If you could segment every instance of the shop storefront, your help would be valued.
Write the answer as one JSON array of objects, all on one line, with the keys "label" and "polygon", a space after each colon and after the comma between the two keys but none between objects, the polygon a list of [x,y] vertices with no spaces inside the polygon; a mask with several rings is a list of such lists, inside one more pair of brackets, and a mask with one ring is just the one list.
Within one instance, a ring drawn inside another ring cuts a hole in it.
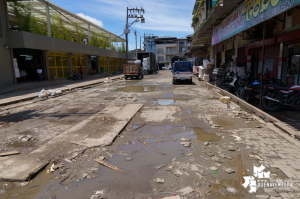
[{"label": "shop storefront", "polygon": [[288,44],[286,49],[288,50],[288,54],[287,65],[285,71],[286,79],[285,77],[287,85],[299,84],[299,75],[300,49],[300,43],[297,43],[293,44]]},{"label": "shop storefront", "polygon": [[108,70],[107,65],[107,57],[102,56],[100,57],[100,61],[101,65],[100,63],[101,67],[101,73],[107,73],[108,72],[107,68]]},{"label": "shop storefront", "polygon": [[48,63],[49,69],[50,79],[63,78],[64,78],[68,77],[69,73],[69,68],[68,53],[61,52],[49,51],[48,54]]},{"label": "shop storefront", "polygon": [[76,73],[79,73],[80,71],[80,65],[82,66],[83,74],[84,75],[86,75],[86,62],[85,58],[86,59],[84,54],[72,54],[72,71]]},{"label": "shop storefront", "polygon": [[115,65],[115,58],[109,58],[110,62],[110,72],[112,73],[116,72]]}]

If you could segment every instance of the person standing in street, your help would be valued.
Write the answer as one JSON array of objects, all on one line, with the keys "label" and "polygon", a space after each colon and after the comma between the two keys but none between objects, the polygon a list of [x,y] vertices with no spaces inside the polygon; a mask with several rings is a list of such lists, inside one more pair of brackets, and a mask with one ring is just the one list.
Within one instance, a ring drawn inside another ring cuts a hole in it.
[{"label": "person standing in street", "polygon": [[83,69],[81,63],[80,65],[79,72],[80,70],[81,79],[83,79]]}]

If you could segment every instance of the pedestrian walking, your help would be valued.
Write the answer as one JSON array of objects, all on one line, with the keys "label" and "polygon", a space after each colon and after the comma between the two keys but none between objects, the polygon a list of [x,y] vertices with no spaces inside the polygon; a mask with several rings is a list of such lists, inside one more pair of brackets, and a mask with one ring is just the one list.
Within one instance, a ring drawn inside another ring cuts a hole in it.
[{"label": "pedestrian walking", "polygon": [[81,79],[83,79],[83,69],[81,64],[80,63],[79,73],[80,71]]}]

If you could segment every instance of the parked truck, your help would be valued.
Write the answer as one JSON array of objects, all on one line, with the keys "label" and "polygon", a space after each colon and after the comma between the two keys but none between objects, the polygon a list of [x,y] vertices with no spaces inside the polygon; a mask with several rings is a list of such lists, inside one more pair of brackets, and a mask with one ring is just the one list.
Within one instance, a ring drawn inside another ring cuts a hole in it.
[{"label": "parked truck", "polygon": [[190,84],[192,84],[193,73],[193,69],[192,62],[188,61],[175,61],[174,66],[173,64],[172,74],[173,84],[175,84],[177,82],[185,80],[189,81]]},{"label": "parked truck", "polygon": [[128,79],[130,77],[132,79],[134,78],[139,79],[143,78],[143,76],[141,64],[139,61],[132,61],[127,64],[124,64],[123,72],[125,79]]},{"label": "parked truck", "polygon": [[141,62],[142,69],[143,71],[147,71],[147,74],[151,74],[155,73],[157,69],[156,68],[156,58],[154,53],[150,52],[141,52],[137,53],[137,60],[140,60]]}]

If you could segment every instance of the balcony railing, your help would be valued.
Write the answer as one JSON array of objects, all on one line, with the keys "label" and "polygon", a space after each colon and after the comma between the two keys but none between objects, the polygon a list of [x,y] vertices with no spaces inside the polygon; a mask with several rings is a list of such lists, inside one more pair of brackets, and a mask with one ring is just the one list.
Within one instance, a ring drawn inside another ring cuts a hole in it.
[{"label": "balcony railing", "polygon": [[165,54],[165,51],[156,51],[156,54]]}]

